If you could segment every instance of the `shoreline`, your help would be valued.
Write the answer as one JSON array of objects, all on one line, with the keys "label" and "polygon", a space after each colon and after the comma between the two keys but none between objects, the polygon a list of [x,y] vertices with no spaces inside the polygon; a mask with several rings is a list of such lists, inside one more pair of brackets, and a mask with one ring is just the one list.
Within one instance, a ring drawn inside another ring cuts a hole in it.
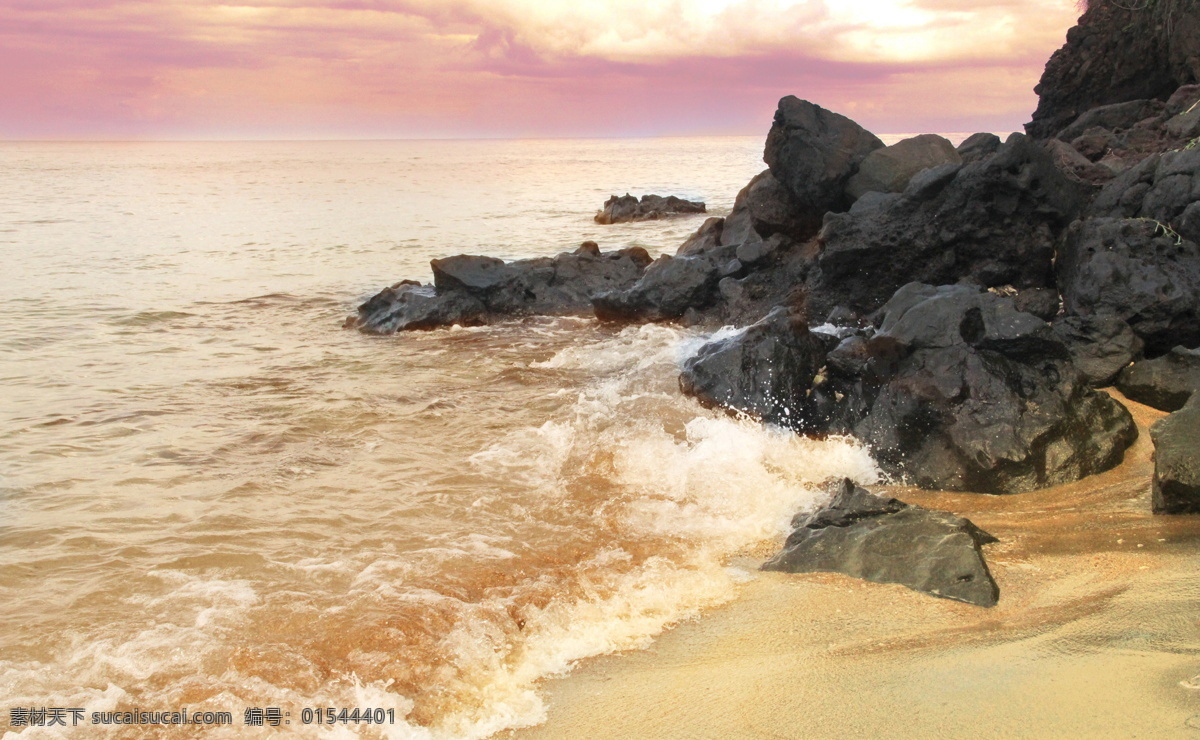
[{"label": "shoreline", "polygon": [[[988,563],[1002,591],[998,606],[987,609],[924,595],[900,586],[868,583],[837,574],[759,573],[728,603],[667,631],[646,650],[589,659],[567,676],[545,681],[548,720],[540,726],[501,733],[495,737],[528,740],[545,738],[778,737],[1200,737],[1200,691],[1180,685],[1200,673],[1200,586],[1193,577],[1200,548],[1194,538],[1195,516],[1153,516],[1149,504],[1153,448],[1147,427],[1165,414],[1109,392],[1131,410],[1141,434],[1119,467],[1077,482],[1023,494],[996,496],[925,491],[906,487],[870,487],[911,503],[964,515],[1001,540],[985,548]],[[741,555],[731,564],[752,571],[779,547],[769,541]]]}]

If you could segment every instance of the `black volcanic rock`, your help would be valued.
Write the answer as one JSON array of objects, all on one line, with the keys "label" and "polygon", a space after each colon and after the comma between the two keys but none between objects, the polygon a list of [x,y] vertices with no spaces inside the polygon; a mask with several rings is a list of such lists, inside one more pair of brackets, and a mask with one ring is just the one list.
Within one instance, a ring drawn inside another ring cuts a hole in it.
[{"label": "black volcanic rock", "polygon": [[847,185],[847,193],[851,199],[857,199],[867,192],[902,192],[914,175],[923,170],[947,164],[962,164],[962,158],[948,139],[934,134],[923,134],[902,140],[892,145],[873,150],[861,162],[857,173],[850,178]]},{"label": "black volcanic rock", "polygon": [[1177,346],[1165,355],[1152,359],[1141,360],[1124,369],[1117,381],[1117,388],[1128,398],[1164,411],[1175,411],[1183,407],[1200,389],[1200,350]]},{"label": "black volcanic rock", "polygon": [[680,377],[680,387],[684,394],[697,397],[705,406],[719,406],[753,415],[765,421],[793,427],[801,425],[804,419],[813,417],[808,405],[808,393],[825,359],[825,343],[811,333],[804,318],[793,314],[785,307],[779,307],[763,319],[734,336],[706,344],[696,354],[685,362]]},{"label": "black volcanic rock", "polygon": [[879,583],[896,583],[924,593],[986,607],[997,604],[1000,592],[985,562],[981,546],[998,540],[966,519],[941,511],[932,510],[872,494],[844,479],[829,505],[812,515],[792,521],[795,528],[780,552],[761,567],[765,570],[795,573],[818,572],[837,572]]},{"label": "black volcanic rock", "polygon": [[1143,343],[1126,322],[1113,316],[1101,315],[1097,316],[1065,316],[1051,325],[1070,351],[1073,364],[1080,374],[1083,381],[1094,387],[1104,387],[1112,384],[1120,372],[1141,355]]},{"label": "black volcanic rock", "polygon": [[605,203],[602,210],[595,215],[594,220],[601,224],[612,224],[635,221],[656,220],[679,214],[698,214],[707,212],[704,202],[690,201],[673,196],[644,195],[639,199],[628,194],[624,196],[611,196]]},{"label": "black volcanic rock", "polygon": [[1200,12],[1195,3],[1166,0],[1159,2],[1125,4],[1108,0],[1091,0],[1078,25],[1068,31],[1066,44],[1051,57],[1035,90],[1039,96],[1039,106],[1025,130],[1036,138],[1050,138],[1090,110],[1101,106],[1147,100],[1165,101],[1179,86],[1200,82]]},{"label": "black volcanic rock", "polygon": [[661,321],[681,318],[690,308],[701,309],[713,304],[717,297],[717,286],[721,276],[719,267],[704,257],[675,257],[664,255],[653,262],[638,281],[628,288],[597,294],[592,301],[595,314],[600,320],[614,322]]},{"label": "black volcanic rock", "polygon": [[987,132],[980,132],[967,137],[956,149],[961,159],[963,164],[969,164],[992,155],[1002,144],[1000,138],[995,134]]},{"label": "black volcanic rock", "polygon": [[1155,470],[1152,488],[1152,508],[1155,513],[1172,514],[1200,514],[1200,397],[1193,396],[1191,401],[1180,410],[1152,425],[1150,433],[1155,445]]},{"label": "black volcanic rock", "polygon": [[883,470],[928,488],[996,493],[1015,493],[1071,481],[1116,466],[1138,433],[1129,413],[1108,395],[1092,391],[1071,365],[1068,348],[1047,323],[1015,310],[1011,299],[959,285],[937,287],[913,283],[901,289],[883,309],[880,329],[869,339],[847,339],[827,357],[828,379],[812,393],[819,418],[829,432],[852,434],[868,445]]},{"label": "black volcanic rock", "polygon": [[1092,218],[1072,223],[1059,251],[1056,268],[1067,315],[1089,316],[1110,315],[1126,321],[1145,343],[1147,354],[1159,354],[1178,344],[1200,345],[1200,246],[1191,240],[1175,237],[1153,221],[1138,219]]},{"label": "black volcanic rock", "polygon": [[1145,119],[1158,116],[1164,110],[1164,103],[1154,100],[1138,99],[1125,102],[1096,107],[1085,111],[1056,135],[1059,140],[1069,142],[1082,135],[1090,129],[1096,127],[1111,131],[1120,131],[1130,129]]},{"label": "black volcanic rock", "polygon": [[1152,155],[1144,159],[1106,185],[1096,197],[1087,214],[1092,217],[1135,218],[1150,219],[1171,229],[1184,239],[1200,243],[1200,147],[1189,150]]},{"label": "black volcanic rock", "polygon": [[481,302],[467,293],[455,291],[438,295],[433,286],[423,285],[414,281],[405,281],[384,289],[359,307],[357,316],[347,320],[346,328],[358,328],[367,333],[389,334],[397,331],[430,329],[454,325],[470,326],[486,323],[487,310]]},{"label": "black volcanic rock", "polygon": [[726,220],[725,244],[739,244],[751,240],[765,239],[780,233],[795,240],[802,240],[810,236],[814,231],[811,217],[805,217],[806,210],[791,194],[789,190],[767,169],[750,181],[738,194],[733,208]]},{"label": "black volcanic rock", "polygon": [[780,102],[766,143],[764,158],[772,174],[791,194],[796,205],[795,217],[807,226],[797,239],[817,231],[826,212],[846,210],[850,203],[844,191],[847,182],[856,172],[861,161],[872,151],[885,146],[879,139],[850,119],[793,96],[785,96]]},{"label": "black volcanic rock", "polygon": [[848,213],[827,215],[820,236],[822,247],[817,265],[808,278],[809,302],[818,313],[841,305],[860,312],[871,312],[883,304],[900,286],[913,281],[944,285],[968,278],[988,287],[1010,285],[1019,289],[1054,286],[1052,264],[1056,242],[1063,228],[1075,217],[1081,205],[1079,191],[1057,168],[1043,149],[1024,136],[1015,135],[994,154],[966,166],[944,165],[917,174],[902,195],[863,197]]},{"label": "black volcanic rock", "polygon": [[477,326],[499,318],[527,315],[569,315],[591,313],[593,297],[604,292],[628,288],[639,280],[651,260],[645,250],[638,247],[602,254],[594,243],[587,243],[572,253],[564,253],[552,258],[539,258],[506,262],[492,257],[461,255],[432,261],[434,286],[423,286],[410,280],[385,289],[359,307],[358,316],[348,321],[346,325],[371,333],[388,333],[410,329],[427,329],[456,324]]}]

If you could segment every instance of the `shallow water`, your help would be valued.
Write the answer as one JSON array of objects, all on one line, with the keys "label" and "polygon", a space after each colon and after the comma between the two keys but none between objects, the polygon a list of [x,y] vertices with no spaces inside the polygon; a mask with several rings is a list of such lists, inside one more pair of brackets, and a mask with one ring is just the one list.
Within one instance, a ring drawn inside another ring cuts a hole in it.
[{"label": "shallow water", "polygon": [[[168,144],[11,144],[0,146],[6,173],[0,205],[0,399],[0,707],[230,711],[235,725],[205,736],[250,737],[275,731],[241,724],[246,707],[277,707],[290,714],[289,736],[479,737],[544,718],[537,682],[586,656],[641,646],[668,625],[731,597],[746,572],[727,565],[731,552],[781,532],[795,510],[816,504],[822,480],[843,474],[870,481],[876,472],[864,450],[845,440],[810,441],[702,409],[677,391],[678,366],[706,337],[672,327],[607,328],[585,319],[537,319],[481,328],[371,337],[340,329],[341,319],[369,294],[401,278],[427,279],[429,258],[463,252],[515,257],[557,253],[594,238],[607,250],[637,244],[655,253],[673,250],[703,217],[605,228],[590,219],[608,194],[655,192],[704,199],[718,216],[761,165],[761,137],[629,141]],[[303,725],[305,706],[394,709],[395,724]],[[196,728],[78,726],[64,731],[71,737],[194,737]],[[46,730],[0,724],[20,737],[56,737]]]}]

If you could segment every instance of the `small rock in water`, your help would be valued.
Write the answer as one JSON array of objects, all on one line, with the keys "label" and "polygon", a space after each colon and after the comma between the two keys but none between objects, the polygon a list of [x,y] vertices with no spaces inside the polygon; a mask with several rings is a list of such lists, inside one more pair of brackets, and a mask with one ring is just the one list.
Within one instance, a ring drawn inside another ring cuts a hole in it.
[{"label": "small rock in water", "polygon": [[924,593],[986,607],[997,604],[1000,592],[984,560],[981,546],[999,541],[968,520],[943,511],[932,510],[872,494],[845,478],[828,506],[800,521],[793,521],[796,528],[787,540],[782,551],[763,565],[761,569],[794,573],[817,572],[837,572],[879,583],[896,583]]}]

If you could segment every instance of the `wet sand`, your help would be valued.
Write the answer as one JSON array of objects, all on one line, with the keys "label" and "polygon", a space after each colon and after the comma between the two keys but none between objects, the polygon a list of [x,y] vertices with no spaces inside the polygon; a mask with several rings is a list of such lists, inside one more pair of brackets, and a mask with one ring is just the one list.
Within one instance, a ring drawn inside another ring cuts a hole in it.
[{"label": "wet sand", "polygon": [[[549,718],[543,725],[501,735],[516,740],[555,738],[1200,738],[1200,516],[1164,517],[1149,513],[1153,447],[1146,428],[1164,414],[1127,401],[1142,433],[1119,468],[1072,484],[1022,495],[999,497],[878,487],[906,501],[963,514],[1002,540],[984,549],[1001,591],[1000,605],[987,609],[922,595],[898,586],[866,583],[836,574],[756,573],[734,601],[665,633],[648,650],[594,659],[546,685]],[[765,543],[732,564],[752,572],[779,544]]]}]

